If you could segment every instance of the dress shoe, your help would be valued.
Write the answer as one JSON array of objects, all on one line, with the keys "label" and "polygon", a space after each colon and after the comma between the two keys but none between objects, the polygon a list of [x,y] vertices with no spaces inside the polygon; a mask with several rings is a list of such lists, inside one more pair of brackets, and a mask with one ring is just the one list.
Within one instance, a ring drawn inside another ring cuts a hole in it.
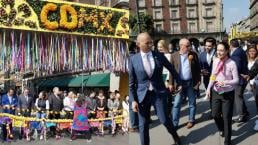
[{"label": "dress shoe", "polygon": [[138,132],[138,128],[129,128],[129,132]]},{"label": "dress shoe", "polygon": [[194,126],[194,122],[188,122],[187,127],[187,129],[189,129],[193,127]]},{"label": "dress shoe", "polygon": [[173,145],[182,145],[181,142],[180,138],[179,138],[175,140],[175,144]]},{"label": "dress shoe", "polygon": [[246,122],[248,120],[247,117],[248,116],[241,116],[237,118],[233,120],[233,121],[237,123]]}]

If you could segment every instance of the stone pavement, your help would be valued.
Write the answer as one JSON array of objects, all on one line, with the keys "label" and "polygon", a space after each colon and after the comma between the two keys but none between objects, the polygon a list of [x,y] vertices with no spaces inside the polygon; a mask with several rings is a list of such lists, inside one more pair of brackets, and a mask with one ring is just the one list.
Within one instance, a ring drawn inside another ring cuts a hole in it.
[{"label": "stone pavement", "polygon": [[[186,126],[188,119],[188,105],[184,105],[181,110],[181,115],[180,124],[179,128],[178,133],[181,137],[183,145],[224,145],[224,139],[219,135],[214,121],[209,119],[209,102],[203,102],[201,97],[197,101],[197,106],[196,125],[191,129],[187,129]],[[232,138],[232,144],[243,145],[258,145],[258,132],[253,131],[254,122],[256,119],[256,108],[254,100],[250,92],[245,92],[245,99],[247,104],[248,110],[250,113],[250,119],[247,123],[237,124],[233,124],[232,129],[233,127]],[[174,143],[173,138],[167,133],[166,128],[159,124],[156,116],[152,116],[152,120],[154,120],[150,127],[151,128],[150,133],[151,145],[170,145]],[[139,135],[137,133],[129,134],[130,141],[130,145],[140,145],[139,139]],[[202,91],[202,98],[204,95],[204,91]]]}]

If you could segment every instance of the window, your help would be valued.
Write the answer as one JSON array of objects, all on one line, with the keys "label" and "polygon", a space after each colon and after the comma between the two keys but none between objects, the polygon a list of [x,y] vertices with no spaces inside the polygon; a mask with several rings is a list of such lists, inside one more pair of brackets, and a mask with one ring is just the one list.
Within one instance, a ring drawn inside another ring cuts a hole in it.
[{"label": "window", "polygon": [[155,19],[161,19],[162,18],[161,11],[155,11],[154,13]]},{"label": "window", "polygon": [[142,15],[143,15],[147,12],[144,10],[139,10],[139,14]]},{"label": "window", "polygon": [[172,23],[172,28],[171,29],[172,33],[179,33],[180,31],[179,23]]},{"label": "window", "polygon": [[212,12],[212,8],[206,8],[206,12],[205,16],[207,17],[211,17],[213,15]]},{"label": "window", "polygon": [[170,4],[173,5],[177,5],[178,3],[178,1],[176,0],[170,0]]},{"label": "window", "polygon": [[207,32],[212,32],[214,30],[212,28],[214,27],[212,25],[214,24],[210,21],[208,22],[206,22],[206,28]]},{"label": "window", "polygon": [[188,17],[190,18],[194,18],[196,16],[195,13],[195,9],[188,9]]},{"label": "window", "polygon": [[156,24],[156,26],[155,27],[158,32],[162,30],[162,24]]},{"label": "window", "polygon": [[154,7],[155,6],[162,6],[162,0],[153,0]]},{"label": "window", "polygon": [[195,4],[196,2],[196,0],[187,0],[187,2],[186,0],[187,4]]},{"label": "window", "polygon": [[175,10],[171,10],[171,18],[178,18],[177,12],[179,11]]},{"label": "window", "polygon": [[192,32],[196,32],[196,27],[195,22],[189,22],[188,32],[189,30],[190,34]]},{"label": "window", "polygon": [[138,0],[139,7],[145,7],[145,0]]}]

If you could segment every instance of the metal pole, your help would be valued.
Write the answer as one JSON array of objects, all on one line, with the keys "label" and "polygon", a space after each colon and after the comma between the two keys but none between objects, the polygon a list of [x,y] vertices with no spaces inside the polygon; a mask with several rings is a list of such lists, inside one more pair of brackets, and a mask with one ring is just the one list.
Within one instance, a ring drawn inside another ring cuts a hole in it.
[{"label": "metal pole", "polygon": [[139,5],[138,0],[134,0],[136,1],[136,5],[137,19],[138,29],[138,33],[141,33],[141,28],[140,26],[141,22],[140,24],[139,11]]},{"label": "metal pole", "polygon": [[83,94],[84,87],[83,84],[84,86],[83,81],[83,77],[84,75],[82,73],[82,92],[81,93]]}]

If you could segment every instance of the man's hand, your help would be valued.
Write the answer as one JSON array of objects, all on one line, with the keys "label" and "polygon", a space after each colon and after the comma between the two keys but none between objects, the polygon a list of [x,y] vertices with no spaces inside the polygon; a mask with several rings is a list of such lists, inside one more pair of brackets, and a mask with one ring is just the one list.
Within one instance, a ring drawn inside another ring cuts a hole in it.
[{"label": "man's hand", "polygon": [[210,75],[209,74],[208,70],[204,69],[202,69],[201,72],[202,75],[206,76]]},{"label": "man's hand", "polygon": [[139,111],[138,104],[136,101],[133,101],[132,104],[132,109],[134,112],[138,112]]},{"label": "man's hand", "polygon": [[179,87],[178,85],[176,91],[179,92],[182,90],[182,86],[180,85]]},{"label": "man's hand", "polygon": [[250,80],[250,76],[248,75],[241,74],[241,75],[245,80],[249,81]]},{"label": "man's hand", "polygon": [[176,89],[175,88],[173,85],[169,85],[168,87],[170,92],[172,92]]}]

